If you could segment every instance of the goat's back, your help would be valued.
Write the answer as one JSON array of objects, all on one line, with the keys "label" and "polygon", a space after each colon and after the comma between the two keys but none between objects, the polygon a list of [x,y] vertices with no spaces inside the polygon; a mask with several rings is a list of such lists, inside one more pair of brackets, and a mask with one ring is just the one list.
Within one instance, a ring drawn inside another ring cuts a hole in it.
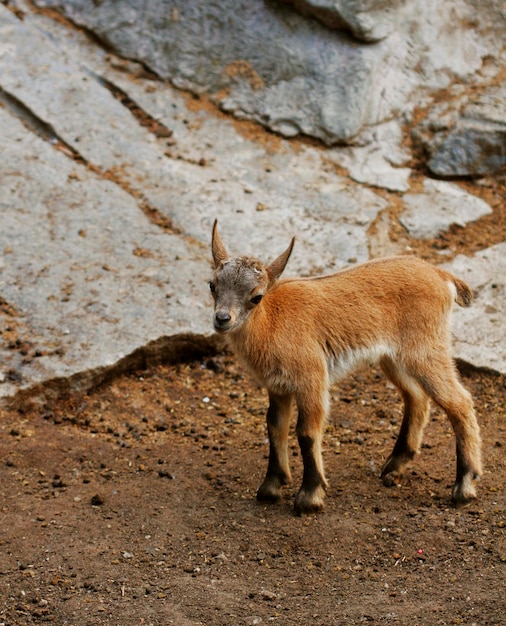
[{"label": "goat's back", "polygon": [[276,360],[276,354],[309,357],[317,348],[335,353],[386,346],[392,350],[403,345],[414,350],[423,343],[447,343],[449,339],[449,315],[454,301],[468,301],[471,292],[466,284],[456,279],[451,274],[409,255],[375,260],[325,276],[314,278],[288,278],[277,282],[265,295],[261,306],[254,310],[234,341],[237,349],[249,360],[258,360],[258,354],[268,345],[270,358]]}]

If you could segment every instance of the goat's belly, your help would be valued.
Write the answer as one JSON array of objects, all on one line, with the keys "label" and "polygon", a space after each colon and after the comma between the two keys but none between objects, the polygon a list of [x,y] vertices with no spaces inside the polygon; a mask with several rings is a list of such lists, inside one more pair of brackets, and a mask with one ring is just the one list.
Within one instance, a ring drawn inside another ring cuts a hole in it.
[{"label": "goat's belly", "polygon": [[332,380],[337,380],[352,372],[365,366],[376,364],[383,357],[393,355],[393,349],[389,346],[383,344],[380,344],[368,347],[364,347],[352,348],[336,355],[332,355],[328,357],[328,364],[329,374]]}]

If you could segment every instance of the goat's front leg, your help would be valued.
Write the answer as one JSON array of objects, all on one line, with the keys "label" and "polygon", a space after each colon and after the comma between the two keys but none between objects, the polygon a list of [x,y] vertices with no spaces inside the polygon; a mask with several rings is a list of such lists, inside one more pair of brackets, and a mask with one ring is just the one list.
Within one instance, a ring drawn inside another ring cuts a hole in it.
[{"label": "goat's front leg", "polygon": [[327,484],[324,473],[321,446],[324,426],[328,409],[327,391],[320,394],[311,393],[309,397],[302,397],[297,399],[299,411],[297,426],[297,434],[303,462],[303,477],[301,487],[296,497],[294,507],[297,514],[317,512],[324,508],[324,500]]},{"label": "goat's front leg", "polygon": [[288,458],[288,437],[292,407],[292,395],[276,395],[269,392],[269,407],[267,413],[267,424],[270,448],[267,474],[257,493],[257,500],[262,501],[274,502],[280,499],[282,486],[291,482],[291,476]]}]

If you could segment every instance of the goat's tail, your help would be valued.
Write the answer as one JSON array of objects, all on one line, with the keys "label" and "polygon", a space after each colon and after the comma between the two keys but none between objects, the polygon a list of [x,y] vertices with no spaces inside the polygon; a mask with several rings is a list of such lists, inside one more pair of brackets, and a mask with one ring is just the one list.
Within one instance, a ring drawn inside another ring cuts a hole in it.
[{"label": "goat's tail", "polygon": [[473,294],[471,289],[469,285],[465,282],[455,277],[452,277],[453,283],[456,289],[456,295],[455,300],[457,304],[463,307],[469,307],[473,299]]},{"label": "goat's tail", "polygon": [[467,283],[441,268],[437,268],[438,271],[443,278],[450,283],[451,288],[454,295],[454,300],[460,307],[469,307],[473,299],[473,294],[471,288]]},{"label": "goat's tail", "polygon": [[457,304],[462,307],[469,307],[473,299],[473,294],[471,289],[469,285],[465,282],[454,276],[449,274],[448,278],[449,278],[453,285],[455,294],[454,299]]}]

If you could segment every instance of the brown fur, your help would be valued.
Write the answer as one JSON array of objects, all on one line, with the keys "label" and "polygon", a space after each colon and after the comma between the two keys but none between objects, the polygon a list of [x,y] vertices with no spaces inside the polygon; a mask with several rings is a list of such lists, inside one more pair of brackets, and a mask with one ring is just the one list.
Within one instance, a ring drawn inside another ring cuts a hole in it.
[{"label": "brown fur", "polygon": [[404,417],[397,442],[381,473],[385,484],[396,483],[405,466],[420,449],[423,431],[429,415],[429,397],[441,406],[448,415],[456,436],[457,450],[457,476],[452,494],[455,502],[464,502],[476,496],[474,481],[481,475],[480,435],[470,395],[459,382],[450,353],[450,314],[454,301],[466,307],[472,300],[471,290],[466,284],[449,273],[416,258],[407,256],[379,259],[323,277],[278,280],[288,261],[294,243],[267,267],[251,257],[230,257],[220,239],[215,222],[212,245],[215,269],[211,288],[215,301],[215,329],[227,337],[232,348],[269,392],[270,404],[267,419],[270,447],[269,464],[266,477],[257,494],[259,500],[278,500],[281,486],[290,481],[287,446],[289,422],[294,402],[298,409],[297,432],[304,465],[302,485],[296,497],[295,508],[298,513],[322,510],[326,483],[321,454],[321,439],[329,404],[328,391],[332,380],[343,376],[363,363],[378,362],[386,375],[399,389],[404,401]]}]

